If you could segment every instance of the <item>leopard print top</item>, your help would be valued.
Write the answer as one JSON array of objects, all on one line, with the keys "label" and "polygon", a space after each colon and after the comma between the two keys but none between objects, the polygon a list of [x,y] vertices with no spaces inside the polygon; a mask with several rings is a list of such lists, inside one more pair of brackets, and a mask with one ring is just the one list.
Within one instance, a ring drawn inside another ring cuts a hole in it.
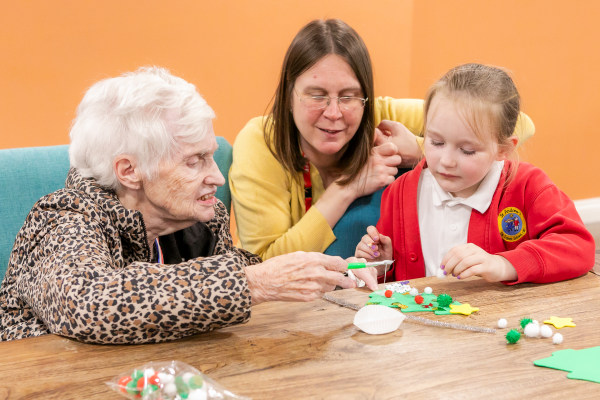
[{"label": "leopard print top", "polygon": [[258,257],[233,246],[229,228],[229,215],[221,202],[215,206],[215,218],[206,224],[217,237],[214,256],[193,259],[179,264],[163,265],[152,263],[143,219],[140,212],[127,209],[120,203],[115,193],[100,186],[93,180],[84,178],[75,170],[71,170],[67,178],[66,187],[41,198],[33,207],[16,238],[5,278],[0,289],[0,340],[10,340],[54,333],[92,343],[145,343],[166,341],[247,321],[250,316],[251,298],[243,267],[261,261]]}]

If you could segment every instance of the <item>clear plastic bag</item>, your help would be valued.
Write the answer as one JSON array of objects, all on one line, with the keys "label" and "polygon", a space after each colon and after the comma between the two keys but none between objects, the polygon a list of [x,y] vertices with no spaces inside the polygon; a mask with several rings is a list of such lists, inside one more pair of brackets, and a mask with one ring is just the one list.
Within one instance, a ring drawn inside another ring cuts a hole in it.
[{"label": "clear plastic bag", "polygon": [[178,361],[156,363],[152,362],[119,375],[107,383],[111,388],[129,399],[142,400],[211,400],[215,399],[234,400],[249,400],[248,397],[239,396],[225,389],[217,383],[189,365]]}]

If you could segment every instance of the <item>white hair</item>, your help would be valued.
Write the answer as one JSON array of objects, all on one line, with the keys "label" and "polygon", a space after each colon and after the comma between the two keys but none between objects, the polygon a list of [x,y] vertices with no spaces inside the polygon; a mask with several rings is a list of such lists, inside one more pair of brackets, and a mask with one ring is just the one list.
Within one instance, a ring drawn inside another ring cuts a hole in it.
[{"label": "white hair", "polygon": [[160,161],[170,159],[178,148],[176,140],[188,143],[193,143],[202,140],[211,129],[211,121],[215,116],[214,112],[202,97],[198,94],[194,85],[170,74],[167,69],[156,67],[142,67],[136,71],[100,81],[89,88],[78,107],[70,132],[71,141],[69,151],[71,167],[75,168],[85,177],[94,178],[100,185],[118,190],[119,184],[113,169],[113,161],[119,154],[127,154],[136,158],[141,172],[148,178],[156,176]]}]

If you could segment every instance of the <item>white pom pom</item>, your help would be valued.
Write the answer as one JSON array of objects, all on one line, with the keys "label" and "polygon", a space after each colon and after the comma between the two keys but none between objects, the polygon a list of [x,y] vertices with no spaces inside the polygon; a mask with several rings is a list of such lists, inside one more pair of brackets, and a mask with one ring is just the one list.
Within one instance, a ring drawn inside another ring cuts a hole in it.
[{"label": "white pom pom", "polygon": [[438,269],[436,274],[437,278],[443,279],[447,277],[446,276],[444,273],[444,270],[440,269]]},{"label": "white pom pom", "polygon": [[182,376],[183,381],[187,384],[189,381],[195,374],[194,374],[191,372],[185,372]]},{"label": "white pom pom", "polygon": [[173,375],[167,373],[161,372],[159,372],[158,375],[159,380],[161,384],[165,384],[165,385],[169,383],[173,383],[175,379]]},{"label": "white pom pom", "polygon": [[503,318],[502,318],[498,320],[497,324],[498,328],[506,328],[507,326],[507,320]]},{"label": "white pom pom", "polygon": [[555,333],[553,337],[553,343],[556,344],[561,344],[563,342],[563,338],[562,334],[559,333]]},{"label": "white pom pom", "polygon": [[427,294],[432,294],[432,290],[433,291],[431,287],[427,287],[424,289],[424,293]]},{"label": "white pom pom", "polygon": [[530,323],[525,326],[524,330],[524,334],[528,337],[538,337],[540,332],[540,328],[538,324],[532,323]]},{"label": "white pom pom", "polygon": [[206,386],[202,387],[204,388],[199,389],[195,389],[189,392],[188,398],[186,399],[191,400],[206,400],[207,398],[207,393]]},{"label": "white pom pom", "polygon": [[410,295],[415,296],[416,296],[420,293],[419,292],[417,288],[412,288],[410,291]]},{"label": "white pom pom", "polygon": [[551,337],[553,333],[551,328],[547,325],[543,325],[541,326],[540,327],[540,333],[542,337],[547,338]]},{"label": "white pom pom", "polygon": [[172,397],[176,395],[177,393],[177,388],[175,384],[171,382],[166,384],[165,385],[163,389],[163,393],[169,397]]}]

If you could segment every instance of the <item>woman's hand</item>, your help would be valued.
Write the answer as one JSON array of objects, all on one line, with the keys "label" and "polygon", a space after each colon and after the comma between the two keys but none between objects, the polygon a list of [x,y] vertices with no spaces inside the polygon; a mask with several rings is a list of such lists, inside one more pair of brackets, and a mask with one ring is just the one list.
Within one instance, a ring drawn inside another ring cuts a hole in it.
[{"label": "woman's hand", "polygon": [[[369,267],[365,268],[351,270],[355,277],[361,280],[365,283],[368,288],[374,291],[378,289],[377,282],[378,270],[374,267]],[[364,258],[351,257],[345,260],[349,263],[356,262],[367,262]]]},{"label": "woman's hand", "polygon": [[479,247],[471,243],[466,243],[452,248],[443,258],[441,268],[449,275],[456,276],[459,280],[473,276],[479,276],[489,282],[509,281],[516,280],[518,276],[514,267],[508,260],[501,256],[489,254]]},{"label": "woman's hand", "polygon": [[321,298],[324,293],[334,290],[337,285],[343,288],[352,288],[356,286],[353,280],[343,275],[347,270],[347,262],[341,258],[329,256],[319,253],[296,252],[271,258],[259,264],[249,266],[245,268],[246,275],[251,294],[253,305],[268,301],[310,301]]},{"label": "woman's hand", "polygon": [[376,146],[381,145],[387,142],[391,142],[395,144],[401,157],[401,162],[396,166],[406,168],[412,168],[418,163],[423,156],[422,150],[418,144],[415,135],[402,124],[398,122],[383,119],[376,129],[375,144]]},{"label": "woman's hand", "polygon": [[355,257],[359,257],[374,261],[391,260],[393,256],[393,248],[390,237],[380,234],[374,225],[367,228],[367,234],[362,237],[361,241],[357,244],[355,252]]},{"label": "woman's hand", "polygon": [[349,184],[346,188],[355,194],[355,199],[372,193],[392,183],[395,179],[395,177],[398,172],[397,166],[401,163],[402,159],[398,154],[398,150],[395,144],[388,142],[373,148],[372,153],[367,163],[362,169],[360,173],[353,182]]},{"label": "woman's hand", "polygon": [[[336,181],[329,185],[319,199],[313,206],[319,210],[329,225],[332,229],[346,211],[348,207],[355,199],[372,193],[381,188],[385,187],[393,182],[398,171],[396,165],[400,163],[401,158],[397,153],[397,147],[390,142],[374,148],[367,164],[361,170],[354,180],[347,185],[343,186]],[[343,179],[340,176],[338,180]]]}]

